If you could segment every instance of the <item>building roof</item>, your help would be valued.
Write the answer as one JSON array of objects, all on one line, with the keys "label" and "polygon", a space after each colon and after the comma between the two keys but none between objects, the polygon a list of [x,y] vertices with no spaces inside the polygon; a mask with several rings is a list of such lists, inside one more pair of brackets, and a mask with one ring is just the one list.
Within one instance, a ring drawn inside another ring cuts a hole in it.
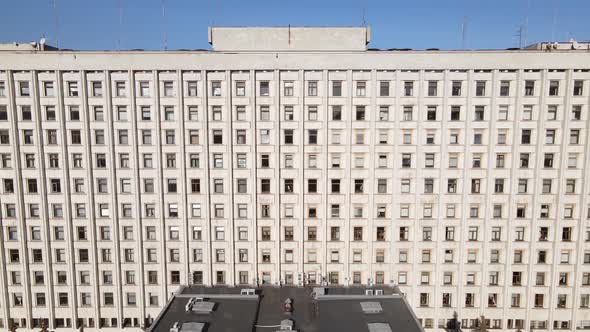
[{"label": "building roof", "polygon": [[420,331],[417,327],[417,323],[411,310],[401,298],[393,300],[386,297],[371,299],[371,307],[377,306],[382,310],[364,312],[362,303],[366,303],[366,299],[362,299],[351,297],[335,300],[319,300],[319,331],[358,331],[383,332],[395,330],[396,331]]},{"label": "building roof", "polygon": [[[292,327],[294,331],[303,332],[347,331],[354,332],[386,332],[390,331],[411,332],[424,332],[405,299],[397,290],[386,286],[377,288],[383,291],[382,294],[373,291],[367,295],[366,288],[356,287],[331,287],[327,288],[291,287],[269,287],[256,288],[256,295],[240,295],[240,288],[216,287],[187,287],[172,298],[150,328],[148,332],[170,332],[170,328],[176,323],[205,323],[205,330],[209,332],[224,331],[247,331],[264,332],[277,331],[286,326]],[[215,307],[211,314],[195,314],[192,310],[186,311],[186,306],[192,297],[199,297],[215,303]],[[287,299],[292,305],[292,313],[286,313],[284,309]],[[368,304],[373,310],[367,312],[362,309]]]},{"label": "building roof", "polygon": [[[155,332],[170,332],[171,327],[177,322],[181,323],[182,329],[178,332],[183,332],[187,323],[203,323],[205,327],[203,330],[209,332],[231,332],[244,331],[244,326],[253,326],[255,322],[259,299],[257,295],[253,296],[249,295],[240,295],[237,288],[216,288],[186,288],[182,294],[177,294],[166,304],[161,313],[152,326],[150,331]],[[213,310],[210,312],[201,312],[193,310],[186,311],[186,305],[192,298],[199,298],[204,299],[209,303],[213,303]]]}]

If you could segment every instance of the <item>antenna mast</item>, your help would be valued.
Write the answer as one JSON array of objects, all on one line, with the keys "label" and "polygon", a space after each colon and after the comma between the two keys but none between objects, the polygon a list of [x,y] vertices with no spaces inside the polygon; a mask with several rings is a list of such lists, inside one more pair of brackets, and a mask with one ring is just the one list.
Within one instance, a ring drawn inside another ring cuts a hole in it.
[{"label": "antenna mast", "polygon": [[167,35],[165,25],[165,0],[161,0],[161,8],[162,28],[162,35],[163,49],[166,50],[167,50]]},{"label": "antenna mast", "polygon": [[527,9],[524,26],[524,45],[527,45],[528,39],[527,41],[528,36],[529,22],[529,13],[531,9],[531,0],[528,0],[527,5]]},{"label": "antenna mast", "polygon": [[55,31],[56,46],[59,50],[59,21],[57,4],[57,0],[53,0],[54,17]]},{"label": "antenna mast", "polygon": [[117,47],[120,51],[121,49],[121,42],[123,30],[123,0],[119,0],[118,5],[119,3],[119,33],[117,43]]},{"label": "antenna mast", "polygon": [[461,49],[466,49],[467,30],[468,19],[467,16],[464,16],[463,18],[463,22],[461,26],[462,34]]},{"label": "antenna mast", "polygon": [[555,4],[553,16],[552,29],[552,34],[551,41],[553,42],[557,41],[555,39],[556,29],[558,10],[558,0],[555,0]]},{"label": "antenna mast", "polygon": [[362,26],[366,26],[367,25],[366,18],[366,2],[364,0],[360,0],[362,1]]},{"label": "antenna mast", "polygon": [[518,48],[522,48],[523,46],[524,31],[524,27],[525,26],[521,25],[516,32],[516,33],[514,36],[518,38]]},{"label": "antenna mast", "polygon": [[217,0],[211,0],[211,15],[210,24],[211,26],[215,26],[216,19],[218,19],[221,13],[221,0],[215,1]]}]

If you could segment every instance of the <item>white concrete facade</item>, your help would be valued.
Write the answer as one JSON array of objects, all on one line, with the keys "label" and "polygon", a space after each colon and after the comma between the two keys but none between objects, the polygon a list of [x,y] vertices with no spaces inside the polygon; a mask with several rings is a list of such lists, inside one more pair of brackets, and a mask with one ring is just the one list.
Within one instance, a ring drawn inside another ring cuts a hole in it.
[{"label": "white concrete facade", "polygon": [[247,51],[254,52],[269,51],[273,52],[280,51],[308,51],[312,50],[325,52],[336,51],[365,51],[370,40],[370,27],[290,27],[210,27],[208,40],[215,51]]},{"label": "white concrete facade", "polygon": [[172,292],[181,284],[230,285],[265,283],[335,283],[343,285],[389,283],[399,284],[426,329],[439,329],[456,312],[466,328],[484,313],[492,328],[507,330],[590,328],[590,134],[590,54],[582,51],[532,51],[398,52],[394,51],[316,52],[154,52],[0,51],[0,192],[1,220],[0,328],[6,328],[9,320],[30,328],[47,318],[52,328],[84,326],[103,327],[143,326],[145,318],[156,316]]}]

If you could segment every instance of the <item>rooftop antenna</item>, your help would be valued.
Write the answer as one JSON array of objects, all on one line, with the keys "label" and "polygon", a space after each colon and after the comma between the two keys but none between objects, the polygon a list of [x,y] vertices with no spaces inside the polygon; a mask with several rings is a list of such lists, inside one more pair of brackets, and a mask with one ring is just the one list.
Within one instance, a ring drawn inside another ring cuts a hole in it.
[{"label": "rooftop antenna", "polygon": [[216,4],[215,0],[211,0],[211,14],[210,25],[213,26],[215,25],[215,18],[216,8]]},{"label": "rooftop antenna", "polygon": [[211,14],[210,25],[213,26],[215,25],[215,18],[220,14],[221,10],[221,5],[220,0],[216,1],[217,0],[211,0]]},{"label": "rooftop antenna", "polygon": [[467,28],[468,20],[467,16],[466,15],[465,17],[464,15],[462,24],[461,26],[462,34],[461,49],[466,49]]},{"label": "rooftop antenna", "polygon": [[531,0],[528,0],[527,3],[527,10],[525,18],[524,29],[524,38],[523,36],[524,43],[522,44],[527,45],[528,40],[527,39],[528,35],[529,21],[529,13],[531,9]]},{"label": "rooftop antenna", "polygon": [[123,0],[119,0],[118,2],[119,8],[119,34],[117,43],[117,47],[120,51],[121,49],[121,41],[123,30]]},{"label": "rooftop antenna", "polygon": [[217,21],[219,22],[219,18],[221,15],[221,11],[222,9],[221,4],[221,0],[217,0],[217,11],[216,15],[218,19]]},{"label": "rooftop antenna", "polygon": [[554,0],[555,3],[553,15],[552,30],[552,34],[551,41],[553,42],[557,41],[555,39],[557,19],[558,11],[558,1],[560,0]]},{"label": "rooftop antenna", "polygon": [[524,30],[524,26],[522,25],[520,25],[516,32],[517,33],[513,36],[518,38],[518,48],[522,48],[523,46]]},{"label": "rooftop antenna", "polygon": [[53,0],[54,18],[55,30],[56,48],[60,49],[59,48],[59,21],[57,4],[57,0]]},{"label": "rooftop antenna", "polygon": [[366,18],[366,2],[363,0],[362,1],[362,26],[366,26],[367,25]]},{"label": "rooftop antenna", "polygon": [[162,35],[163,49],[166,50],[167,50],[167,36],[165,26],[165,0],[161,0],[161,8],[162,28]]}]

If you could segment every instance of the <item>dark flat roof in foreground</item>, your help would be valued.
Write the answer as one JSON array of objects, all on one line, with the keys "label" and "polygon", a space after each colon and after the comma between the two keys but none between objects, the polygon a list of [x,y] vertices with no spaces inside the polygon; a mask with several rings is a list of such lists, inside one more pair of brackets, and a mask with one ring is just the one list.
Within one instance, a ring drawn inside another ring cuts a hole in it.
[{"label": "dark flat roof in foreground", "polygon": [[[293,331],[306,332],[327,332],[331,331],[346,332],[386,332],[390,331],[403,332],[424,332],[404,297],[394,289],[386,286],[369,288],[361,287],[277,287],[269,286],[250,290],[247,295],[241,288],[223,287],[186,287],[169,301],[148,331],[153,332],[170,332],[177,322],[178,332],[194,332],[197,324],[190,325],[185,323],[205,323],[202,331],[211,332],[224,331],[228,332],[237,331],[273,332],[281,330],[281,325],[292,325]],[[286,313],[284,309],[287,298],[292,302],[292,313]],[[213,310],[209,312],[205,309],[212,306]],[[194,312],[202,309],[206,312]]]}]

